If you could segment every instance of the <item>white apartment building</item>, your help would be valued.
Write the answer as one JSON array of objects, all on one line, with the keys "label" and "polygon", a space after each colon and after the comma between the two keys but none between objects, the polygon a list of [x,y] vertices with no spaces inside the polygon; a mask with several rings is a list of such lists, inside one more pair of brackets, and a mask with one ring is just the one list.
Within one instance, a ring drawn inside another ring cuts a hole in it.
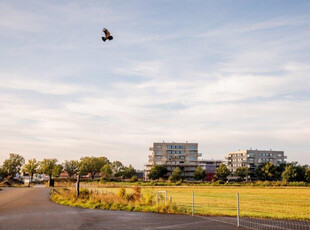
[{"label": "white apartment building", "polygon": [[195,169],[198,165],[198,157],[202,156],[198,151],[198,143],[191,143],[187,142],[183,143],[178,142],[155,142],[152,147],[149,148],[152,154],[148,156],[149,158],[148,162],[145,166],[145,176],[146,180],[150,170],[153,165],[165,165],[168,171],[168,176],[170,176],[173,171],[178,166],[181,170],[185,179],[189,180],[193,179]]},{"label": "white apartment building", "polygon": [[284,151],[264,150],[255,150],[249,149],[251,150],[246,150],[231,152],[227,154],[225,162],[224,162],[230,171],[234,173],[237,169],[237,168],[245,166],[249,167],[251,170],[255,170],[257,166],[265,162],[272,162],[276,167],[280,164],[285,162],[286,156],[284,156]]}]

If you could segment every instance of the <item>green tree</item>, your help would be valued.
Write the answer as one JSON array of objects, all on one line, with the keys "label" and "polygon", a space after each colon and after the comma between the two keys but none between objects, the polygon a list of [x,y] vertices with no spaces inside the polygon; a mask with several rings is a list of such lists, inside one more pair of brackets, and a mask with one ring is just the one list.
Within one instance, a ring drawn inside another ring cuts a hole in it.
[{"label": "green tree", "polygon": [[216,175],[217,179],[224,181],[228,179],[227,178],[231,173],[230,171],[225,164],[222,163],[216,170]]},{"label": "green tree", "polygon": [[95,175],[100,172],[101,168],[106,164],[108,164],[110,163],[108,159],[105,157],[83,157],[82,159],[81,157],[80,169],[80,173],[83,175],[85,175],[89,173],[91,174],[91,178],[94,179]]},{"label": "green tree", "polygon": [[306,170],[305,175],[306,182],[310,183],[310,168],[309,166]]},{"label": "green tree", "polygon": [[277,175],[276,167],[274,166],[272,162],[265,162],[257,167],[256,172],[257,177],[261,180],[264,181],[266,180],[271,181],[276,179]]},{"label": "green tree", "polygon": [[22,166],[25,162],[24,158],[20,155],[18,154],[10,153],[9,159],[6,159],[3,163],[2,169],[6,175],[15,177],[13,176],[17,175],[16,174],[20,172]]},{"label": "green tree", "polygon": [[182,180],[182,172],[180,168],[178,167],[176,167],[173,171],[170,177],[169,178],[170,181],[175,182],[181,180]]},{"label": "green tree", "polygon": [[278,180],[282,180],[282,174],[284,171],[287,165],[287,163],[283,162],[285,163],[282,163],[277,166],[276,167],[276,178],[274,179]]},{"label": "green tree", "polygon": [[59,177],[63,170],[63,166],[60,164],[56,164],[54,168],[53,167],[52,176],[55,177]]},{"label": "green tree", "polygon": [[125,179],[129,179],[134,176],[136,175],[136,170],[131,166],[133,165],[129,165],[129,167],[123,167],[121,172],[122,172],[121,174],[124,180]]},{"label": "green tree", "polygon": [[297,176],[295,180],[296,181],[306,181],[305,175],[307,168],[307,166],[305,165],[300,165],[296,162],[294,165],[294,166],[296,170]]},{"label": "green tree", "polygon": [[65,161],[64,166],[64,170],[68,173],[69,177],[71,177],[77,174],[79,170],[80,165],[79,161],[73,160],[69,160],[71,161]]},{"label": "green tree", "polygon": [[166,167],[163,165],[154,165],[151,169],[149,175],[148,174],[149,179],[157,180],[161,178],[164,178],[166,176],[167,172],[168,172]]},{"label": "green tree", "polygon": [[108,164],[104,165],[101,169],[101,172],[102,178],[109,179],[111,178],[113,172],[110,165]]},{"label": "green tree", "polygon": [[38,172],[37,171],[39,166],[39,162],[34,158],[34,159],[27,160],[29,161],[24,165],[22,170],[24,173],[28,173],[30,176],[30,182],[32,182],[33,176],[33,175]]},{"label": "green tree", "polygon": [[205,177],[205,171],[201,168],[200,164],[195,170],[194,175],[194,179],[197,180],[203,180]]},{"label": "green tree", "polygon": [[2,167],[0,167],[0,181],[4,179],[2,178],[5,178],[7,175],[5,171],[4,171]]},{"label": "green tree", "polygon": [[55,163],[57,163],[57,159],[53,158],[55,159],[45,159],[39,163],[40,166],[38,172],[44,174],[48,175],[50,179],[52,179],[53,171],[57,164]]},{"label": "green tree", "polygon": [[237,169],[234,175],[238,177],[242,180],[244,180],[245,177],[249,177],[248,176],[250,172],[249,168],[245,166],[246,167],[241,167],[237,168]]},{"label": "green tree", "polygon": [[297,176],[298,176],[296,168],[291,164],[287,166],[282,174],[282,180],[287,182],[291,182],[296,180]]},{"label": "green tree", "polygon": [[122,163],[119,161],[114,161],[113,163],[112,161],[111,167],[114,174],[117,174],[120,170],[120,169],[124,167]]}]

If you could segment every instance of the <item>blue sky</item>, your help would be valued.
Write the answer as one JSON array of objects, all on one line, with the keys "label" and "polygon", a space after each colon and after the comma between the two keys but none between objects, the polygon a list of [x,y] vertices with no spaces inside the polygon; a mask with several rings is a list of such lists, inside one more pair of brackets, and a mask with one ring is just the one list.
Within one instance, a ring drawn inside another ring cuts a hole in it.
[{"label": "blue sky", "polygon": [[[222,159],[228,151],[251,148],[284,150],[290,161],[298,161],[304,164],[310,164],[310,80],[309,76],[310,44],[310,1],[114,1],[27,1],[0,1],[0,163],[11,152],[20,153],[27,159],[34,157],[39,159],[55,157],[60,161],[79,158],[86,155],[106,156],[112,160],[120,160],[141,169],[147,160],[148,149],[154,141],[197,141],[204,158]],[[101,42],[102,27],[107,27],[115,39],[105,43]]]}]

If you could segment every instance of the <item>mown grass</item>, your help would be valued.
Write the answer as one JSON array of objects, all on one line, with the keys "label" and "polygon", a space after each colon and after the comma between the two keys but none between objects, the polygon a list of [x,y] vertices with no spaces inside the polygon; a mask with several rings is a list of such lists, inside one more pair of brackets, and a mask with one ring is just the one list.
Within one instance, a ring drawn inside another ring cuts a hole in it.
[{"label": "mown grass", "polygon": [[[264,218],[286,219],[303,220],[310,220],[310,189],[306,187],[240,187],[222,186],[218,187],[214,186],[174,186],[176,187],[168,186],[161,187],[143,186],[141,190],[142,195],[153,194],[155,200],[155,195],[156,191],[167,191],[168,197],[172,197],[173,204],[177,207],[177,211],[172,213],[190,213],[192,205],[192,191],[194,191],[195,197],[195,213],[202,215],[213,215],[236,216],[237,202],[237,193],[240,193],[240,202],[241,216]],[[117,194],[120,187],[113,186],[98,188],[89,188],[89,190],[100,195],[109,194]],[[147,208],[145,207],[140,210],[136,203],[130,203],[135,206],[134,211],[149,211],[156,212],[157,209],[153,199],[153,203],[149,204]],[[126,189],[127,193],[133,192],[133,188],[129,186]],[[118,210],[129,210],[133,208],[123,208]],[[163,204],[163,197],[161,197],[161,204]],[[146,206],[142,201],[142,205]]]}]

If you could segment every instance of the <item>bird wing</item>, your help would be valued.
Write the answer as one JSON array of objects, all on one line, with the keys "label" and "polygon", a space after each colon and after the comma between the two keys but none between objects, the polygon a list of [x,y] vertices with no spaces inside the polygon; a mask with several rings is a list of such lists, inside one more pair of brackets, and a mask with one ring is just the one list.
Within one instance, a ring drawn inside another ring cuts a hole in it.
[{"label": "bird wing", "polygon": [[106,38],[110,36],[110,32],[106,29],[104,29],[105,36]]}]

